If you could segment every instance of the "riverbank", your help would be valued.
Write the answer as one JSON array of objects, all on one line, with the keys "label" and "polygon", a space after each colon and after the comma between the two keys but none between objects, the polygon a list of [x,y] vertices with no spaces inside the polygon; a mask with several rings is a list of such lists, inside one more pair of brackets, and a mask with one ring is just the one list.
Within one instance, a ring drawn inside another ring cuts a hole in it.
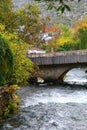
[{"label": "riverbank", "polygon": [[9,101],[9,95],[7,91],[6,93],[7,86],[3,86],[5,87],[1,87],[0,90],[0,124],[2,122],[2,118],[4,114],[6,108]]},{"label": "riverbank", "polygon": [[13,114],[17,112],[19,107],[19,101],[18,97],[15,93],[15,92],[18,88],[17,85],[11,85],[13,86],[4,85],[6,86],[2,86],[0,89],[0,125],[2,123],[5,118],[9,117]]}]

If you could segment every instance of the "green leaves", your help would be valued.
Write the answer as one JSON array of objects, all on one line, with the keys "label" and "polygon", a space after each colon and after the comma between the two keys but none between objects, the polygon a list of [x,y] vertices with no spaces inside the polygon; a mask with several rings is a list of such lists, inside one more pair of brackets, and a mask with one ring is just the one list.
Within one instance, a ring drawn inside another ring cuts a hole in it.
[{"label": "green leaves", "polygon": [[[21,39],[27,43],[37,46],[38,46],[40,39],[40,32],[44,27],[45,22],[44,21],[40,16],[40,11],[39,13],[38,6],[36,5],[27,5],[29,6],[25,6],[27,7],[21,10],[20,11],[20,16],[21,26],[24,26],[23,30],[18,32],[19,35]],[[50,4],[48,8],[51,9],[52,9],[52,7]]]},{"label": "green leaves", "polygon": [[78,0],[79,3],[81,0]]},{"label": "green leaves", "polygon": [[[54,9],[53,8],[57,11],[61,11],[62,13],[66,10],[71,11],[71,10],[68,4],[70,1],[76,1],[74,0],[34,0],[40,2],[41,2],[45,1],[43,2],[48,2],[49,4],[47,9],[50,10]],[[58,6],[58,8],[55,4],[56,2],[59,3]],[[81,0],[78,0],[79,3]]]},{"label": "green leaves", "polygon": [[62,5],[57,8],[56,7],[56,11],[61,11],[61,13],[65,13],[64,12],[67,8],[68,11],[72,11],[71,10],[69,6],[65,4],[66,5]]},{"label": "green leaves", "polygon": [[71,10],[69,6],[65,4],[64,6],[68,11],[72,11]]},{"label": "green leaves", "polygon": [[50,3],[47,9],[48,10],[52,10],[53,9],[53,5]]},{"label": "green leaves", "polygon": [[3,38],[2,37],[1,35],[0,38],[0,85],[3,85],[7,83],[11,74],[13,70],[13,55],[7,41]]}]

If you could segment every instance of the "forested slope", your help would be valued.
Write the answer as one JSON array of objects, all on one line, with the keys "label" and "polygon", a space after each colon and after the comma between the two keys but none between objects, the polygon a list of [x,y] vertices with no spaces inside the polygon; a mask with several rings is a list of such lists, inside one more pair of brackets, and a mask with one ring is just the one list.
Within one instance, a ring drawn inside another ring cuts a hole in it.
[{"label": "forested slope", "polygon": [[[69,4],[71,8],[72,11],[70,12],[67,11],[63,14],[60,13],[53,10],[48,11],[46,10],[47,6],[47,5],[46,1],[45,3],[41,3],[39,4],[39,8],[40,8],[42,12],[42,16],[44,17],[49,16],[51,17],[50,23],[52,24],[53,23],[63,23],[71,26],[72,25],[76,22],[74,21],[76,21],[81,18],[87,15],[87,0],[82,0],[82,1],[78,3],[77,0],[75,1],[77,2],[70,2]],[[32,4],[34,3],[34,0],[13,0],[15,5],[15,7],[20,7],[20,8],[24,6],[24,5],[29,3]]]}]

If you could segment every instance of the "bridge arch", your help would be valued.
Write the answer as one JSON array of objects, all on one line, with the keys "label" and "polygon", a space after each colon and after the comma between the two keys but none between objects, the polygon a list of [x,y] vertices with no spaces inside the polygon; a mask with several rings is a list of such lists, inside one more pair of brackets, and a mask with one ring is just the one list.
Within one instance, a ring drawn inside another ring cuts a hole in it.
[{"label": "bridge arch", "polygon": [[[65,65],[57,66],[59,65],[51,66],[39,66],[40,70],[41,74],[42,72],[42,76],[41,79],[42,77],[45,81],[46,82],[52,81],[55,82],[63,82],[64,77],[67,73],[68,72],[73,69],[79,67],[79,66],[79,64],[68,64],[70,65]],[[81,65],[80,66],[83,67],[87,66],[86,64],[83,64]]]},{"label": "bridge arch", "polygon": [[68,71],[76,67],[72,65],[67,66],[66,64],[66,66],[64,65],[59,66],[55,65],[56,66],[39,66],[40,72],[42,73],[42,77],[40,78],[43,78],[46,82],[51,81],[58,82],[56,81],[61,82],[62,82],[65,75]]}]

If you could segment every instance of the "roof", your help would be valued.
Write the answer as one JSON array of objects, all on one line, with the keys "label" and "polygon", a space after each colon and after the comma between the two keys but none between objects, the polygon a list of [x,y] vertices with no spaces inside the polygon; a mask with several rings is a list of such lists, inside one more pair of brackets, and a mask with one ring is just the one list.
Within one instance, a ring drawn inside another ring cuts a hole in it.
[{"label": "roof", "polygon": [[44,32],[58,32],[58,28],[54,27],[46,27],[44,30]]},{"label": "roof", "polygon": [[33,48],[28,50],[28,54],[42,54],[46,53],[46,51],[36,47]]}]

